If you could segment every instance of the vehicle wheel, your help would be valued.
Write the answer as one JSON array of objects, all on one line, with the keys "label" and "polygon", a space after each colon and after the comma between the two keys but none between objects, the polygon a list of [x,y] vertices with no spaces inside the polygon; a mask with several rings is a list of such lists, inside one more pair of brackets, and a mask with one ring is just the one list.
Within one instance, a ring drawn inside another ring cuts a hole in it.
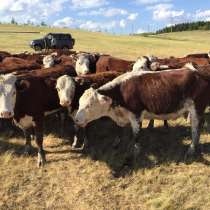
[{"label": "vehicle wheel", "polygon": [[42,49],[40,45],[35,45],[34,47],[35,51],[41,51]]}]

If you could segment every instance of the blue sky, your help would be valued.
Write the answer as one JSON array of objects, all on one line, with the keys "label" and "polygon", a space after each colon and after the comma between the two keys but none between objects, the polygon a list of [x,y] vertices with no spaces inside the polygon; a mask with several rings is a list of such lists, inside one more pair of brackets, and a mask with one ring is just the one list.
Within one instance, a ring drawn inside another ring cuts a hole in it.
[{"label": "blue sky", "polygon": [[115,1],[107,0],[0,0],[0,22],[10,22],[13,16],[19,23],[25,23],[29,21],[37,24],[43,21],[50,25],[60,27],[78,28],[93,31],[105,31],[113,33],[125,33],[154,31],[165,26],[177,23],[201,20],[210,20],[210,0],[129,0],[113,0]]}]

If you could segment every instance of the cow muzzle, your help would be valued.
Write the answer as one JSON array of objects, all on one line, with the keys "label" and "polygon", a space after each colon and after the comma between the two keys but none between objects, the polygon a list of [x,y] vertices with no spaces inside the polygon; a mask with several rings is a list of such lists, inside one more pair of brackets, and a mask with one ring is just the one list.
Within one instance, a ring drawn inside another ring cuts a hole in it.
[{"label": "cow muzzle", "polygon": [[82,113],[77,113],[75,117],[75,122],[78,126],[83,127],[87,126],[86,125],[86,123],[84,113],[80,112]]},{"label": "cow muzzle", "polygon": [[11,112],[7,111],[2,111],[4,112],[0,112],[0,118],[3,118],[8,119],[13,117],[15,115]]},{"label": "cow muzzle", "polygon": [[71,101],[60,101],[60,105],[64,107],[67,107],[71,105]]}]

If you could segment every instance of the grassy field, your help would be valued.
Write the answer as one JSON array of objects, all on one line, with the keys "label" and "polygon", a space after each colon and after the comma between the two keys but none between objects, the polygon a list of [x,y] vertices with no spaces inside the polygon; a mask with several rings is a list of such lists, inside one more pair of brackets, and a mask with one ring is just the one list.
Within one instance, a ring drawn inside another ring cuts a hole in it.
[{"label": "grassy field", "polygon": [[[162,121],[156,121],[155,129],[145,129],[148,122],[145,120],[141,135],[142,150],[138,160],[135,170],[118,179],[111,177],[111,170],[118,165],[124,154],[123,148],[116,152],[111,146],[116,134],[116,129],[113,123],[107,120],[99,121],[91,126],[88,133],[91,145],[91,151],[86,155],[70,152],[70,145],[54,133],[45,132],[44,146],[47,152],[47,165],[39,170],[36,166],[36,156],[26,156],[22,155],[24,141],[22,136],[11,138],[1,132],[0,141],[0,210],[7,210],[60,210],[64,209],[77,210],[111,210],[151,210],[155,209],[164,210],[186,209],[191,210],[197,209],[204,210],[210,210],[210,136],[208,127],[206,123],[201,136],[201,155],[191,160],[184,161],[184,155],[191,140],[189,124],[182,118],[175,121],[169,121],[170,128],[165,130],[162,126]],[[63,29],[57,29],[19,27],[0,25],[0,31],[41,31],[41,34],[10,34],[0,33],[0,50],[15,52],[30,50],[27,45],[30,40],[43,36],[48,31],[70,31],[76,40],[76,50],[102,52],[130,59],[134,59],[141,55],[152,54],[164,57],[169,55],[180,56],[195,52],[207,52],[210,48],[210,32],[189,32],[166,34],[149,37],[114,36],[105,34]],[[129,141],[131,130],[124,131],[125,135],[123,142]]]},{"label": "grassy field", "polygon": [[[92,33],[84,31],[78,30],[61,29],[47,28],[35,28],[27,26],[22,26],[0,25],[0,49],[13,52],[32,51],[28,46],[31,40],[38,38],[40,38],[48,32],[54,32],[52,31],[61,32],[70,32],[76,40],[76,44],[75,49],[78,50],[92,52],[99,52],[111,54],[120,57],[130,59],[135,59],[142,55],[154,55],[163,57],[168,56],[183,56],[190,53],[203,52],[208,52],[210,49],[210,31],[180,32],[182,33],[161,34],[163,35],[145,37],[141,36],[122,36],[112,35],[100,33]],[[36,31],[41,33],[39,34],[15,34],[11,33],[9,34],[1,33],[1,31]]]}]

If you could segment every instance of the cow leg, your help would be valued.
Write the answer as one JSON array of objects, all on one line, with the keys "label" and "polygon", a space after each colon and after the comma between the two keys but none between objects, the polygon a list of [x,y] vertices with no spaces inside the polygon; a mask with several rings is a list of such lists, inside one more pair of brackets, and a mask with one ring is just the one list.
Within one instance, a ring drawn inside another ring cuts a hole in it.
[{"label": "cow leg", "polygon": [[133,133],[132,142],[131,141],[132,148],[131,150],[133,154],[134,165],[136,162],[137,156],[139,155],[140,151],[140,146],[138,142],[138,138],[139,130],[140,130],[138,121],[136,116],[131,115],[129,118],[131,125]]},{"label": "cow leg", "polygon": [[197,114],[196,110],[194,110],[190,112],[191,124],[192,143],[191,144],[186,154],[186,156],[195,154],[196,151],[199,143],[200,136],[200,132],[201,126],[203,122],[203,118],[201,114]]},{"label": "cow leg", "polygon": [[74,126],[75,130],[74,141],[72,145],[72,149],[77,149],[82,148],[83,145],[83,149],[88,147],[88,142],[86,134],[86,128],[82,128],[76,125]]},{"label": "cow leg", "polygon": [[34,127],[35,131],[35,139],[38,149],[38,159],[37,163],[38,167],[43,166],[45,164],[46,160],[45,156],[45,152],[43,148],[43,120],[39,120],[39,121],[34,123],[36,123],[35,129]]},{"label": "cow leg", "polygon": [[154,119],[151,119],[149,122],[148,126],[146,127],[149,128],[154,128]]},{"label": "cow leg", "polygon": [[165,128],[169,128],[169,126],[167,120],[164,120],[164,126]]},{"label": "cow leg", "polygon": [[66,117],[66,113],[62,111],[60,113],[60,127],[61,125],[60,130],[60,137],[63,137],[64,135],[64,129]]},{"label": "cow leg", "polygon": [[32,128],[28,129],[25,129],[24,131],[25,141],[26,139],[24,153],[25,154],[29,155],[31,153],[32,149],[31,140]]}]

